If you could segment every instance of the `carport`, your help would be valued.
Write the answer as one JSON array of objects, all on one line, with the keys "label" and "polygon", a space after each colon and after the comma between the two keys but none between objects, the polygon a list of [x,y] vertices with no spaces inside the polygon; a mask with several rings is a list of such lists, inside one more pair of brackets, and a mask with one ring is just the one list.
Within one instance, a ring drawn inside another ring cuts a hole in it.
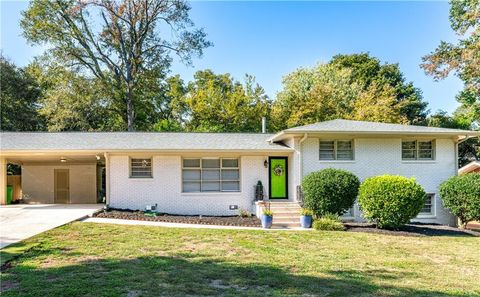
[{"label": "carport", "polygon": [[20,201],[14,201],[17,202],[31,204],[94,204],[103,202],[105,198],[105,158],[102,153],[92,152],[50,152],[28,151],[21,152],[15,151],[7,151],[2,149],[0,160],[1,164],[0,176],[1,182],[1,204],[6,204],[8,182],[7,181],[7,167],[19,166],[21,174],[16,180],[21,180],[14,187],[20,187],[21,192]]}]

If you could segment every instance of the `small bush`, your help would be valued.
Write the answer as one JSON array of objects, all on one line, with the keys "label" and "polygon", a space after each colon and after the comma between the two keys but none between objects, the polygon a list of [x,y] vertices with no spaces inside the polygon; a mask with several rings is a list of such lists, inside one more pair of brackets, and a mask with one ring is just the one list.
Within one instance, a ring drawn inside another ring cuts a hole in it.
[{"label": "small bush", "polygon": [[313,212],[309,209],[306,208],[302,208],[300,212],[300,215],[305,216],[313,216]]},{"label": "small bush", "polygon": [[463,228],[469,221],[480,220],[480,173],[471,173],[461,176],[455,176],[442,183],[440,187],[440,194],[442,198],[444,206],[450,210],[455,215],[459,218]]},{"label": "small bush", "polygon": [[352,207],[358,194],[358,190],[360,183],[358,178],[350,172],[337,169],[330,168],[311,173],[304,177],[302,184],[302,188],[304,195],[304,199],[305,207],[312,210],[315,216],[320,217],[328,213],[332,213],[340,215]]},{"label": "small bush", "polygon": [[251,217],[252,215],[249,211],[244,209],[240,209],[239,212],[239,216],[243,218]]},{"label": "small bush", "polygon": [[332,231],[342,231],[346,230],[338,215],[332,214],[325,214],[324,216],[318,219],[314,220],[313,224],[313,228],[317,230]]},{"label": "small bush", "polygon": [[273,212],[269,209],[264,209],[263,211],[263,215],[268,216],[273,216]]},{"label": "small bush", "polygon": [[422,187],[416,182],[414,178],[408,178],[401,176],[384,175],[369,178],[364,181],[360,187],[359,196],[359,203],[363,213],[364,217],[376,223],[379,228],[397,228],[407,223],[421,211],[425,202],[426,194]]}]

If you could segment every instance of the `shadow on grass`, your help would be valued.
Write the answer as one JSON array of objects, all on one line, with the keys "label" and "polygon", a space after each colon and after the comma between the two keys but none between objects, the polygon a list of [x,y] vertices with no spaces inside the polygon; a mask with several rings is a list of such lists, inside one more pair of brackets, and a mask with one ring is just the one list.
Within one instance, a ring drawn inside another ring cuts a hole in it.
[{"label": "shadow on grass", "polygon": [[326,272],[323,277],[318,277],[296,274],[276,265],[262,265],[254,263],[244,264],[218,261],[201,257],[185,257],[180,255],[171,257],[157,256],[123,259],[106,259],[88,258],[79,264],[50,267],[48,261],[37,264],[41,268],[29,266],[29,257],[3,272],[2,279],[2,296],[126,296],[130,297],[147,296],[318,296],[378,296],[400,297],[408,296],[437,297],[460,296],[439,292],[405,288],[399,286],[375,285],[375,281],[388,281],[401,284],[404,276],[384,270],[355,271],[341,270]]}]

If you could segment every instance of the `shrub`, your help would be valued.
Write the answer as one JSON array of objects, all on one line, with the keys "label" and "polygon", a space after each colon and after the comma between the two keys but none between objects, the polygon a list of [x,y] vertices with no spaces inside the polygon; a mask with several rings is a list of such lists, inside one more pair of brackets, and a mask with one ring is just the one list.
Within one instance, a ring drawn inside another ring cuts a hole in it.
[{"label": "shrub", "polygon": [[313,221],[313,228],[317,230],[332,231],[343,231],[346,229],[342,222],[341,221],[338,215],[333,214],[329,214],[327,213],[322,217]]},{"label": "shrub", "polygon": [[312,216],[313,214],[313,213],[310,209],[304,208],[302,208],[300,212],[300,215],[305,216]]},{"label": "shrub", "polygon": [[332,213],[341,215],[350,208],[352,207],[358,194],[358,190],[360,183],[358,178],[350,172],[337,169],[330,168],[311,173],[304,177],[302,184],[302,188],[304,195],[304,201],[305,207],[311,210],[315,216],[320,217],[327,213]]},{"label": "shrub", "polygon": [[243,218],[251,217],[252,216],[250,212],[249,211],[244,209],[240,209],[239,212],[239,216]]},{"label": "shrub", "polygon": [[263,211],[263,215],[268,216],[273,216],[273,212],[269,209],[264,209]]},{"label": "shrub", "polygon": [[450,210],[455,215],[459,218],[463,228],[469,221],[476,220],[480,220],[480,173],[471,173],[461,176],[455,176],[442,183],[440,187],[440,194],[442,198],[444,206]]},{"label": "shrub", "polygon": [[408,178],[401,176],[384,175],[369,178],[364,181],[360,187],[359,196],[359,203],[363,213],[364,217],[376,223],[379,228],[397,228],[407,223],[419,213],[423,207],[426,198],[426,194],[422,187],[416,182],[414,178]]}]

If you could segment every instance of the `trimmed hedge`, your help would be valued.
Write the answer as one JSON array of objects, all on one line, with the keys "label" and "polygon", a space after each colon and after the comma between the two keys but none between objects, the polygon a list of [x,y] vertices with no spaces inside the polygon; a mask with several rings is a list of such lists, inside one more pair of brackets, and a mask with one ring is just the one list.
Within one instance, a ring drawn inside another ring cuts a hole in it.
[{"label": "trimmed hedge", "polygon": [[304,177],[302,181],[302,188],[304,195],[304,201],[305,207],[311,210],[316,217],[320,217],[328,213],[341,215],[350,208],[352,207],[358,194],[358,190],[360,183],[359,179],[353,174],[347,171],[331,168],[311,173]]},{"label": "trimmed hedge", "polygon": [[408,223],[412,218],[416,217],[423,207],[426,198],[426,194],[423,188],[416,182],[414,178],[408,178],[401,176],[383,175],[366,179],[360,187],[359,196],[359,203],[363,213],[364,217],[376,223],[379,228],[397,228],[404,224]]},{"label": "trimmed hedge", "polygon": [[440,194],[442,198],[444,206],[460,219],[463,228],[469,221],[480,220],[480,173],[470,173],[462,176],[455,176],[442,183],[440,187]]}]

